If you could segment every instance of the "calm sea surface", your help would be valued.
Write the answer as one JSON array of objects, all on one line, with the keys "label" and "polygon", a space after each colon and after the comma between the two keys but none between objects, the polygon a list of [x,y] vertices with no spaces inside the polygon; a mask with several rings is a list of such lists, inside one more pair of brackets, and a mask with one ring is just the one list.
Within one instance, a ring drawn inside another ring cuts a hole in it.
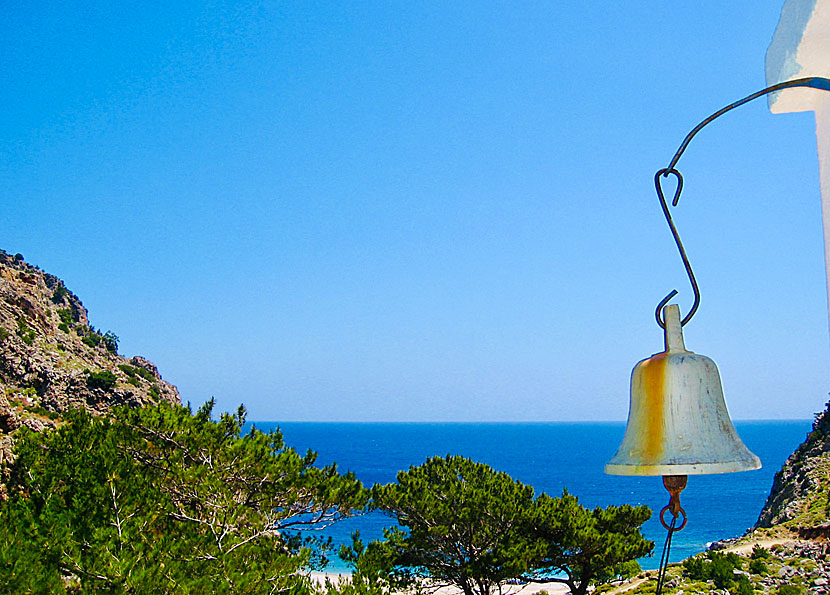
[{"label": "calm sea surface", "polygon": [[[533,487],[537,491],[559,496],[564,488],[589,507],[617,504],[646,504],[656,513],[669,502],[660,477],[636,478],[604,475],[603,465],[618,449],[625,427],[624,423],[337,423],[252,422],[260,430],[281,429],[288,445],[301,452],[311,449],[319,453],[319,464],[337,463],[342,470],[352,470],[366,485],[393,482],[397,472],[422,463],[429,456],[455,454],[486,463]],[[709,542],[742,534],[754,524],[769,492],[774,475],[811,429],[811,420],[736,422],[737,430],[747,447],[762,459],[763,468],[757,471],[689,477],[688,485],[681,498],[688,520],[687,527],[673,537],[671,561],[677,561],[704,550]],[[395,525],[395,521],[377,512],[336,524],[326,532],[338,543],[350,543],[350,532],[358,528],[365,539],[382,537],[382,527]],[[643,568],[657,568],[665,533],[655,515],[644,526],[645,535],[656,543],[656,555],[640,560]],[[334,559],[327,571],[346,570],[342,562]]]}]

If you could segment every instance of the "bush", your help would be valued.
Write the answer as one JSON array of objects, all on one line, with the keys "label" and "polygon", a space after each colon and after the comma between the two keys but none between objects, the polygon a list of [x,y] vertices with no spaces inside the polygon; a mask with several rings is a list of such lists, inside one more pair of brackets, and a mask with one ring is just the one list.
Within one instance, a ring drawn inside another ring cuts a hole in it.
[{"label": "bush", "polygon": [[99,344],[101,340],[101,336],[93,331],[86,335],[82,338],[82,342],[90,347],[95,348]]},{"label": "bush", "polygon": [[767,570],[767,566],[764,560],[759,558],[755,558],[750,560],[749,565],[749,570],[752,574],[756,574],[761,575],[766,574]]},{"label": "bush", "polygon": [[137,367],[127,364],[119,364],[118,368],[125,373],[128,377],[137,381],[136,377],[140,377],[150,382],[155,382],[155,377],[150,371],[143,368]]},{"label": "bush", "polygon": [[105,390],[110,390],[115,387],[117,380],[115,374],[110,371],[106,370],[95,372],[86,370],[87,375],[87,383],[88,387],[93,389],[98,388]]},{"label": "bush", "polygon": [[730,593],[736,595],[754,595],[754,590],[751,582],[746,575],[740,575],[734,582],[734,586],[730,589]]},{"label": "bush", "polygon": [[150,382],[155,382],[155,377],[153,373],[148,370],[144,368],[138,367],[134,367],[133,369],[136,375],[141,377]]},{"label": "bush", "polygon": [[33,345],[35,334],[34,330],[30,328],[23,318],[18,318],[17,323],[17,335],[22,339],[25,344],[30,346]]},{"label": "bush", "polygon": [[79,326],[76,330],[82,337],[82,342],[90,347],[94,348],[101,344],[111,353],[117,353],[118,343],[118,337],[112,331],[108,331],[103,335],[92,326],[83,329]]},{"label": "bush", "polygon": [[56,420],[60,418],[61,414],[57,412],[45,409],[41,406],[28,407],[27,410],[43,417],[46,417],[52,420]]},{"label": "bush", "polygon": [[141,377],[150,382],[155,382],[155,377],[152,372],[144,368],[136,367],[134,369],[136,374]]},{"label": "bush", "polygon": [[698,556],[683,561],[683,567],[689,577],[693,580],[703,581],[712,580],[718,589],[740,589],[740,579],[736,579],[733,570],[742,566],[741,559],[737,554],[731,553],[725,554],[711,551],[706,554],[706,557]]},{"label": "bush", "polygon": [[617,578],[621,580],[626,580],[636,576],[643,570],[637,560],[630,560],[613,567],[612,574]]},{"label": "bush", "polygon": [[108,351],[114,354],[117,354],[118,344],[119,339],[117,335],[111,331],[107,331],[102,337],[101,335],[101,340]]},{"label": "bush", "polygon": [[62,285],[58,285],[54,292],[52,296],[51,301],[56,304],[60,304],[64,302],[64,299],[67,294],[66,288]]},{"label": "bush", "polygon": [[783,585],[778,588],[777,593],[779,595],[806,595],[807,593],[806,588],[800,585]]},{"label": "bush", "polygon": [[751,555],[751,559],[755,560],[756,559],[769,559],[771,555],[770,554],[769,550],[758,544],[754,544]]},{"label": "bush", "polygon": [[705,581],[709,579],[708,567],[710,563],[707,559],[701,556],[697,556],[683,560],[682,567],[690,579],[698,581]]},{"label": "bush", "polygon": [[727,556],[722,555],[712,552],[710,558],[712,562],[708,565],[709,577],[719,589],[727,589],[731,587],[734,581],[734,577],[733,570],[735,566]]}]

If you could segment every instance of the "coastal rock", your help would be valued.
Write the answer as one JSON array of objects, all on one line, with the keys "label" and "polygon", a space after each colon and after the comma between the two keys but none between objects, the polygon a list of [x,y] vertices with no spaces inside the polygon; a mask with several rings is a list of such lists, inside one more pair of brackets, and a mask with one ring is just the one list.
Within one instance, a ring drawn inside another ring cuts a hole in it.
[{"label": "coastal rock", "polygon": [[804,441],[788,459],[781,469],[776,473],[770,493],[756,523],[755,528],[766,528],[780,525],[784,525],[804,538],[830,537],[830,526],[827,507],[826,495],[830,482],[830,401],[824,411],[816,415],[812,430]]},{"label": "coastal rock", "polygon": [[139,406],[159,402],[179,403],[180,397],[176,387],[163,380],[155,364],[142,357],[125,358],[117,353],[117,336],[109,331],[103,333],[90,325],[87,311],[80,299],[65,286],[62,280],[26,262],[21,255],[11,255],[0,249],[0,468],[11,460],[13,436],[17,429],[24,426],[36,431],[55,426],[62,413],[72,408],[82,407],[96,414],[105,414],[115,405]]},{"label": "coastal rock", "polygon": [[738,542],[740,538],[729,538],[712,542],[707,546],[707,550],[716,551],[723,550],[733,546]]}]

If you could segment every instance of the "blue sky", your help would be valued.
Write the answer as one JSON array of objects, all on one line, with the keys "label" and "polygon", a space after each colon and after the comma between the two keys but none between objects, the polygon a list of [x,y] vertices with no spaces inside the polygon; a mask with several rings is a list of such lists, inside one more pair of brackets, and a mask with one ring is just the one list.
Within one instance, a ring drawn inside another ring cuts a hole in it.
[{"label": "blue sky", "polygon": [[[122,354],[147,356],[194,405],[214,395],[221,410],[245,403],[253,420],[407,421],[625,420],[629,377],[635,362],[662,349],[662,335],[652,318],[655,304],[675,286],[684,312],[691,305],[690,290],[654,193],[652,179],[693,126],[717,109],[765,86],[764,55],[780,15],[782,0],[586,3],[581,1],[500,3],[67,2],[44,7],[4,2],[0,38],[0,216],[3,248],[62,278],[87,306],[93,325],[119,334]],[[701,285],[702,308],[685,329],[687,347],[713,358],[721,369],[728,406],[734,418],[804,418],[823,408],[828,393],[828,325],[813,114],[771,115],[762,99],[725,116],[699,134],[679,164],[687,185],[674,217]]]}]

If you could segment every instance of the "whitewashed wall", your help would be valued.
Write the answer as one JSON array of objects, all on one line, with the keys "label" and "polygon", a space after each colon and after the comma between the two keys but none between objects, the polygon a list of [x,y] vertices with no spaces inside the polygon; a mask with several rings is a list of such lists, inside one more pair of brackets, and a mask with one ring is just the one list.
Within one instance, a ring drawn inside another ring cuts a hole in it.
[{"label": "whitewashed wall", "polygon": [[[766,55],[766,74],[767,86],[792,79],[813,76],[830,77],[830,0],[787,0],[783,5],[781,17]],[[809,111],[815,112],[822,202],[822,210],[828,291],[830,297],[830,92],[810,89],[790,89],[770,96],[770,110],[774,113]]]}]

